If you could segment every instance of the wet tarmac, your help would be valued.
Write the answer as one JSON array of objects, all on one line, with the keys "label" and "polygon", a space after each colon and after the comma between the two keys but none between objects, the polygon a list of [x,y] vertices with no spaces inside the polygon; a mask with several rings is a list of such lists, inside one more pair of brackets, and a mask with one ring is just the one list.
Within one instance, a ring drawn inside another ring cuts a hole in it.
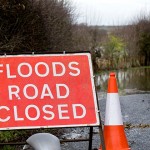
[{"label": "wet tarmac", "polygon": [[[125,130],[129,145],[132,150],[149,150],[150,148],[150,94],[136,94],[134,95],[120,96],[120,101],[123,121],[125,126]],[[66,129],[66,133],[62,137],[66,139],[75,138],[84,138],[88,137],[88,135],[89,129],[87,128],[73,128],[71,129]],[[64,143],[60,146],[62,146],[62,150],[88,150],[88,142],[79,142],[75,143],[71,142],[73,143]],[[99,131],[97,127],[94,128],[93,143],[93,149],[98,148],[100,144]],[[103,97],[99,97],[99,103],[102,119],[103,121],[104,119],[105,105],[106,100],[105,96]]]}]

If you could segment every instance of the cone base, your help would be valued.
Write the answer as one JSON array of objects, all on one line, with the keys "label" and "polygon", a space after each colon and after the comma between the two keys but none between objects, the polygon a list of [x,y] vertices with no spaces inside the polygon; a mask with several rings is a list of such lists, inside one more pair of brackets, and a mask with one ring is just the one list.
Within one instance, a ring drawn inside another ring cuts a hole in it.
[{"label": "cone base", "polygon": [[[105,124],[104,129],[104,134],[105,144],[106,150],[130,150],[127,140],[124,129],[124,126],[123,125],[107,126]],[[102,150],[101,146],[100,149],[101,150]]]},{"label": "cone base", "polygon": [[[125,148],[127,149],[116,149],[119,150],[132,150],[129,148]],[[102,148],[98,149],[101,150],[102,150]],[[110,149],[105,149],[108,150]]]}]

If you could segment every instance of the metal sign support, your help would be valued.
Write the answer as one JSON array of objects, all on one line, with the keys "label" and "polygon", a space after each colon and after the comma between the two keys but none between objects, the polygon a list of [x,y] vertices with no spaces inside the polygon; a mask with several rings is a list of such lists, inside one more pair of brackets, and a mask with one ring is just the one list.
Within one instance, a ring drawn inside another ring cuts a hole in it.
[{"label": "metal sign support", "polygon": [[91,125],[90,129],[89,140],[89,146],[88,150],[92,150],[92,144],[93,132],[93,127]]},{"label": "metal sign support", "polygon": [[[98,100],[97,90],[96,85],[95,83],[95,87],[96,93],[95,91],[96,95],[97,103],[98,109],[99,119],[100,123],[99,128],[99,133],[101,141],[102,150],[106,150],[104,138],[102,126],[101,116],[100,111]],[[95,79],[95,78],[94,77],[94,79]]]}]

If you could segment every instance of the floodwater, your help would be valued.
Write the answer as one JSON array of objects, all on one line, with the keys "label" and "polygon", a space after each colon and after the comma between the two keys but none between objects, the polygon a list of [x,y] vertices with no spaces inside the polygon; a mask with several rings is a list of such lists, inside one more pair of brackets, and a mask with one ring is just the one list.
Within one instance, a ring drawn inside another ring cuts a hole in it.
[{"label": "floodwater", "polygon": [[[134,68],[132,69],[115,71],[118,82],[119,92],[126,91],[127,91],[131,94],[129,95],[125,93],[125,95],[119,96],[120,101],[123,120],[124,124],[128,125],[130,126],[126,126],[125,130],[129,145],[132,150],[148,150],[150,146],[150,142],[149,144],[150,139],[149,134],[150,136],[150,127],[149,129],[150,121],[149,117],[150,105],[150,68]],[[104,121],[105,116],[106,100],[107,85],[109,74],[111,72],[103,72],[95,76],[95,83],[98,90],[98,97],[99,107],[101,112],[102,124]],[[61,137],[65,139],[86,138],[87,138],[89,130],[90,129],[84,128],[67,128],[65,134]],[[70,142],[72,143],[66,143],[62,144],[62,150],[87,150],[88,148],[88,142],[80,142],[76,143]],[[100,144],[100,140],[98,128],[95,127],[94,130],[92,147],[94,148],[98,148]]]},{"label": "floodwater", "polygon": [[[150,68],[146,68],[143,67],[139,68],[135,68],[124,70],[112,71],[115,72],[116,74],[117,79],[118,87],[120,91],[126,89],[133,89],[143,91],[150,91]],[[102,92],[106,92],[107,90],[107,85],[109,74],[111,71],[110,72],[106,71],[108,72],[103,72],[99,74],[96,75],[95,80],[95,85],[97,86],[97,90]]]}]

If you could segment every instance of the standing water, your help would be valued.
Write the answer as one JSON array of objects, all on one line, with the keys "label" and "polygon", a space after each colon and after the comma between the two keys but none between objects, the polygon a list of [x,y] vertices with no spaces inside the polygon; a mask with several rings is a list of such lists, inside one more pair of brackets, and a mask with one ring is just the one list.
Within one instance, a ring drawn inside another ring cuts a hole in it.
[{"label": "standing water", "polygon": [[[126,91],[127,94],[129,94],[133,92],[137,93],[140,92],[149,92],[150,90],[150,68],[146,68],[143,67],[139,68],[135,68],[124,70],[113,71],[117,74],[116,75],[118,84],[119,91]],[[97,75],[96,74],[95,83],[97,87],[98,92],[107,92],[107,85],[109,74],[112,71],[106,71],[108,72],[103,72]]]},{"label": "standing water", "polygon": [[[148,149],[149,141],[148,137],[150,132],[149,128],[145,128],[145,125],[149,124],[149,109],[150,111],[149,102],[149,96],[150,94],[142,94],[145,92],[149,92],[150,90],[150,68],[132,68],[134,69],[121,70],[115,71],[118,82],[119,92],[122,94],[133,94],[135,95],[130,95],[122,96],[120,100],[122,105],[123,120],[127,123],[133,127],[134,127],[135,122],[138,126],[138,123],[140,128],[126,128],[126,131],[128,138],[129,143],[132,149],[133,150],[142,149],[144,147],[145,150]],[[106,71],[108,72],[103,72],[95,76],[95,83],[98,90],[98,97],[101,114],[102,120],[102,123],[104,119],[106,95],[107,91],[107,84],[110,72]],[[63,139],[75,139],[88,138],[89,129],[87,128],[69,128],[65,129],[64,134],[60,137]],[[62,146],[62,150],[87,150],[88,148],[88,142],[69,143],[68,141],[68,143],[64,143]],[[93,148],[98,148],[100,144],[99,132],[98,128],[94,128],[93,143]],[[135,94],[137,93],[143,93],[141,94]]]}]

